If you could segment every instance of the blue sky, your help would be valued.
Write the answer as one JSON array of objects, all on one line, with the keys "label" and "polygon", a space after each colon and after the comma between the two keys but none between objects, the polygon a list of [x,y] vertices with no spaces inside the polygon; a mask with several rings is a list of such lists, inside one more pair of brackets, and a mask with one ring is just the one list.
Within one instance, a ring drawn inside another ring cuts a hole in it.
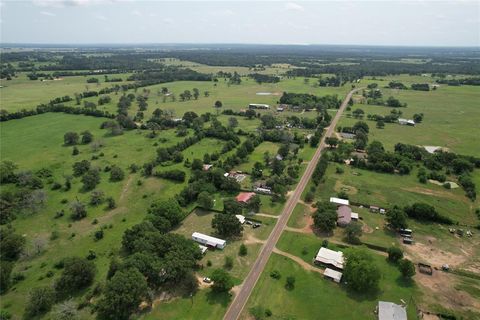
[{"label": "blue sky", "polygon": [[0,40],[4,43],[242,43],[279,44],[350,44],[373,45],[454,46],[480,46],[480,1],[303,1],[291,2],[269,1],[143,1],[101,0],[54,0],[10,1],[0,0],[1,5]]}]

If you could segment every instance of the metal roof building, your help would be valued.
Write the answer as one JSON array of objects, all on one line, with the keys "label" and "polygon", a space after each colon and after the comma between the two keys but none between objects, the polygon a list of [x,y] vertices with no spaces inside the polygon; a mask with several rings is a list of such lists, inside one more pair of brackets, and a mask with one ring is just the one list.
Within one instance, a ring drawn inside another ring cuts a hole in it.
[{"label": "metal roof building", "polygon": [[378,306],[378,319],[381,320],[407,320],[407,315],[405,307],[396,304],[391,302],[379,301]]},{"label": "metal roof building", "polygon": [[197,232],[192,233],[192,240],[193,240],[203,245],[205,245],[211,247],[222,249],[225,247],[227,241],[217,238]]},{"label": "metal roof building", "polygon": [[321,247],[315,258],[315,262],[318,263],[331,266],[338,269],[343,269],[344,260],[343,253],[344,252],[338,251],[334,251],[327,248]]},{"label": "metal roof building", "polygon": [[333,197],[330,198],[330,203],[332,203],[336,205],[343,205],[348,206],[349,204],[349,200],[345,199],[344,199]]},{"label": "metal roof building", "polygon": [[339,283],[340,283],[342,277],[342,273],[329,268],[326,268],[324,272],[324,276],[328,278],[333,280],[334,282]]}]

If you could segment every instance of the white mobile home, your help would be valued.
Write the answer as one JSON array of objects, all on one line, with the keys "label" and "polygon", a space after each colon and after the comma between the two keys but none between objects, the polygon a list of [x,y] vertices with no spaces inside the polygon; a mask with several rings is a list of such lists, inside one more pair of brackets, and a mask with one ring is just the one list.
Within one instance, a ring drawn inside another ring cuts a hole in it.
[{"label": "white mobile home", "polygon": [[192,240],[193,240],[199,243],[208,247],[219,248],[217,249],[222,249],[226,246],[226,241],[221,239],[216,238],[211,236],[196,232],[195,231],[192,235]]},{"label": "white mobile home", "polygon": [[267,104],[256,104],[252,103],[250,104],[249,105],[249,109],[270,109],[270,106]]},{"label": "white mobile home", "polygon": [[344,199],[333,197],[330,198],[330,203],[332,203],[338,206],[345,205],[345,206],[349,206],[349,200],[345,199]]},{"label": "white mobile home", "polygon": [[241,215],[235,215],[237,219],[238,219],[241,224],[244,224],[246,219],[245,216]]}]

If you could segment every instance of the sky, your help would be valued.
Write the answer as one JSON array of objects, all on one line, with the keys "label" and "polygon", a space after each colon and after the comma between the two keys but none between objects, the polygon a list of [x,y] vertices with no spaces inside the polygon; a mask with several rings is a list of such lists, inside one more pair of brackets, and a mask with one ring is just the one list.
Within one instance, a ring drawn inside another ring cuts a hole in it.
[{"label": "sky", "polygon": [[155,1],[112,0],[0,0],[0,43],[94,44],[109,43],[241,43],[268,44],[342,44],[365,45],[447,46],[480,46],[480,1],[345,1],[298,1],[294,2],[272,1]]}]

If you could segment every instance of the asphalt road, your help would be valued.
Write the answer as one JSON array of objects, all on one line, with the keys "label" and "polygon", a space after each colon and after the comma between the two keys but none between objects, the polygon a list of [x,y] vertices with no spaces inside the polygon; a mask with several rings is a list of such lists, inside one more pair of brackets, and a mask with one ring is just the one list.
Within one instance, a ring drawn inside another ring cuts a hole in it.
[{"label": "asphalt road", "polygon": [[237,320],[246,304],[249,297],[267,262],[287,223],[299,199],[312,175],[316,165],[321,157],[322,151],[325,147],[325,141],[326,137],[330,137],[334,130],[339,119],[347,105],[353,93],[359,89],[354,89],[348,93],[331,123],[326,132],[323,136],[315,153],[308,165],[300,181],[287,202],[275,226],[246,278],[244,281],[240,290],[230,305],[223,319],[226,320]]}]

